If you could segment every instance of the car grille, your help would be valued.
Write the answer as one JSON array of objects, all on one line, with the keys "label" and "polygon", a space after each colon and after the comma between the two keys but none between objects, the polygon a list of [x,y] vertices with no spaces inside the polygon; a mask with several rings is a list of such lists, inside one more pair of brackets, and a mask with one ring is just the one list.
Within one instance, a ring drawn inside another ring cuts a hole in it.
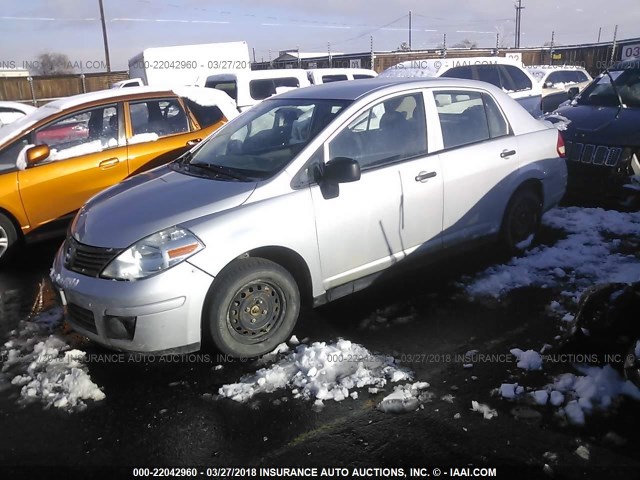
[{"label": "car grille", "polygon": [[567,156],[570,161],[575,162],[580,162],[585,164],[602,165],[609,167],[616,167],[620,161],[624,149],[621,147],[612,147],[575,142],[566,142],[567,152]]},{"label": "car grille", "polygon": [[65,265],[68,269],[78,273],[93,277],[97,277],[110,261],[122,251],[118,249],[97,247],[85,245],[78,242],[70,236],[65,243]]},{"label": "car grille", "polygon": [[69,321],[74,324],[84,329],[97,334],[94,315],[92,311],[81,307],[71,303],[67,305],[67,313]]}]

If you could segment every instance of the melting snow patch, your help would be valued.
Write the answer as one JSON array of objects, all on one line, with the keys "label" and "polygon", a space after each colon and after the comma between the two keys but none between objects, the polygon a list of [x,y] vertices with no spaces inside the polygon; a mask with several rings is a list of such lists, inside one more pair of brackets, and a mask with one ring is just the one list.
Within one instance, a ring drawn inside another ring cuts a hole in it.
[{"label": "melting snow patch", "polygon": [[476,401],[472,401],[472,409],[470,410],[476,411],[482,413],[485,419],[490,419],[499,415],[496,410],[490,408],[488,405],[482,404]]},{"label": "melting snow patch", "polygon": [[[547,385],[545,389],[536,390],[529,393],[535,403],[539,405],[551,405],[559,408],[558,413],[566,418],[571,425],[584,425],[586,416],[597,410],[604,411],[614,406],[615,402],[622,396],[626,396],[636,400],[640,400],[640,389],[628,380],[624,380],[618,372],[610,364],[603,367],[587,366],[580,366],[576,367],[582,375],[567,373],[557,376],[552,384]],[[502,397],[511,400],[524,391],[523,387],[519,387],[515,384],[502,384],[499,390]]]},{"label": "melting snow patch", "polygon": [[104,392],[90,379],[85,363],[85,352],[72,348],[63,336],[52,332],[62,321],[62,311],[58,307],[44,312],[30,320],[21,322],[18,330],[12,331],[10,339],[0,348],[0,355],[6,358],[2,366],[2,376],[14,386],[20,387],[21,399],[26,402],[41,401],[47,409],[52,406],[68,411],[83,410],[87,400],[99,401],[105,398]]},{"label": "melting snow patch", "polygon": [[375,393],[386,385],[388,381],[395,382],[412,380],[411,372],[396,365],[393,357],[384,357],[373,354],[363,347],[346,340],[341,339],[334,343],[316,342],[310,345],[301,344],[283,358],[269,367],[262,368],[255,373],[243,376],[238,383],[221,386],[218,395],[240,402],[246,402],[258,393],[264,392],[268,393],[285,388],[291,388],[296,398],[315,399],[319,407],[324,400],[342,401],[350,396],[351,390],[370,386],[369,392]]},{"label": "melting snow patch", "polygon": [[526,370],[542,370],[542,358],[540,354],[532,350],[523,351],[520,349],[516,348],[509,351],[518,359],[517,367]]},{"label": "melting snow patch", "polygon": [[499,392],[502,398],[511,400],[515,398],[524,392],[524,387],[520,386],[516,383],[511,384],[503,383],[500,387]]},{"label": "melting snow patch", "polygon": [[421,392],[430,386],[425,382],[417,382],[412,384],[399,385],[395,387],[393,393],[387,396],[378,404],[377,408],[386,413],[406,413],[418,409],[422,403],[431,399],[433,395],[427,392]]},{"label": "melting snow patch", "polygon": [[567,286],[564,294],[576,299],[589,287],[596,283],[620,282],[625,283],[640,280],[640,260],[634,256],[617,252],[620,236],[640,236],[640,212],[627,213],[593,208],[568,207],[552,209],[543,216],[543,223],[548,226],[564,230],[568,236],[551,246],[540,245],[523,256],[514,258],[507,264],[493,266],[481,273],[465,287],[468,294],[472,296],[491,296],[498,298],[516,288],[532,286],[541,287],[552,287]]}]

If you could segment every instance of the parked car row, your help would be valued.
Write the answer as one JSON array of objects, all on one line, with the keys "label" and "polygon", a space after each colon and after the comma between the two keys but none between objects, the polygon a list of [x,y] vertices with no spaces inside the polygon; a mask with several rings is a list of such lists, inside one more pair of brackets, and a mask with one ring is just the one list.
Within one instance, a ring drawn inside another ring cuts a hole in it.
[{"label": "parked car row", "polygon": [[[0,180],[11,188],[0,188],[0,213],[12,205],[17,214],[0,216],[0,255],[7,257],[21,235],[28,235],[80,208],[55,259],[51,277],[60,292],[71,327],[108,348],[157,354],[191,352],[207,344],[233,356],[254,357],[269,352],[292,334],[302,304],[319,305],[364,288],[389,269],[422,257],[433,258],[487,241],[500,241],[508,251],[518,253],[532,244],[543,214],[578,184],[572,174],[589,171],[594,178],[611,178],[629,192],[640,175],[636,144],[624,138],[638,129],[633,119],[640,69],[624,63],[597,78],[567,106],[541,120],[532,106],[541,104],[542,84],[511,62],[456,59],[450,63],[405,64],[375,78],[341,82],[337,71],[317,73],[324,84],[298,88],[310,82],[309,73],[297,69],[214,75],[207,79],[208,87],[159,91],[129,88],[63,100],[38,111],[0,130]],[[74,192],[84,171],[74,177],[69,164],[88,162],[97,179],[84,183],[81,192],[53,207],[41,201]],[[105,171],[121,169],[105,184]],[[149,149],[171,139],[166,149]]]},{"label": "parked car row", "polygon": [[307,70],[297,69],[279,69],[229,72],[208,76],[205,83],[205,87],[218,89],[228,94],[236,103],[239,111],[244,111],[259,103],[265,99],[289,89],[305,87],[315,84],[320,84],[338,81],[354,80],[374,77],[378,75],[373,70],[350,68],[328,68]]}]

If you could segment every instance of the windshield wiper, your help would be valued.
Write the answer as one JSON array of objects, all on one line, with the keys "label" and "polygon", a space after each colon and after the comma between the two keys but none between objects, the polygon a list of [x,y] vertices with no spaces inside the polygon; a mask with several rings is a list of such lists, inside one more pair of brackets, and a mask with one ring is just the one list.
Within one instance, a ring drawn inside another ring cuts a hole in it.
[{"label": "windshield wiper", "polygon": [[193,164],[189,164],[189,166],[206,169],[222,175],[227,177],[242,181],[249,181],[253,178],[240,173],[236,170],[232,168],[218,165],[214,164],[202,163],[197,163]]}]

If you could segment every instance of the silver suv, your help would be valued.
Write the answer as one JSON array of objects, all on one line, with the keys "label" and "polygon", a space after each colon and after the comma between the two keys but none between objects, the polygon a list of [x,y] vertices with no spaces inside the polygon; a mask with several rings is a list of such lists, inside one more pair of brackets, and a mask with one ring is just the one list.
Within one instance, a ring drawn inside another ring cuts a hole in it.
[{"label": "silver suv", "polygon": [[562,138],[556,129],[531,117],[523,108],[501,90],[487,83],[453,79],[412,80],[388,78],[334,83],[290,91],[267,100],[233,120],[172,164],[134,177],[94,197],[78,213],[53,265],[52,279],[59,288],[72,328],[101,344],[120,350],[157,353],[194,351],[208,341],[227,354],[248,358],[269,352],[291,335],[304,299],[317,306],[367,286],[378,273],[400,262],[411,262],[416,255],[440,255],[447,248],[487,239],[499,239],[514,252],[531,244],[543,212],[556,204],[564,194],[566,178]]}]

